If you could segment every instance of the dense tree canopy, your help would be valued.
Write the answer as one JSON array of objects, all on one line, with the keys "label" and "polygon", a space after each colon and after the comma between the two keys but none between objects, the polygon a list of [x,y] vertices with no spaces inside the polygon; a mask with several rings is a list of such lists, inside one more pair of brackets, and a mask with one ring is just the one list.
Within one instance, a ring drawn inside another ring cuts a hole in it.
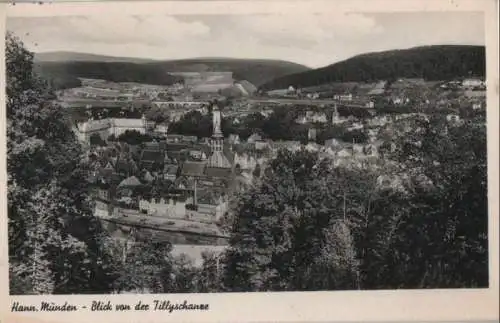
[{"label": "dense tree canopy", "polygon": [[471,76],[484,77],[486,71],[485,46],[470,46],[451,45],[447,46],[431,46],[419,47],[403,50],[394,50],[376,53],[370,53],[356,56],[346,60],[328,66],[299,73],[287,75],[275,79],[261,86],[260,90],[284,89],[292,85],[296,88],[322,85],[334,82],[350,82],[355,81],[360,82],[384,80],[394,80],[398,78],[422,78],[430,80],[445,80]]},{"label": "dense tree canopy", "polygon": [[146,142],[151,142],[153,138],[149,135],[140,133],[139,131],[135,130],[126,130],[124,133],[120,134],[116,140],[121,141],[119,142],[124,142],[130,145],[139,145]]},{"label": "dense tree canopy", "polygon": [[13,35],[7,33],[6,40],[7,89],[7,153],[9,232],[9,248],[11,280],[11,293],[21,294],[62,293],[77,291],[81,293],[106,291],[109,287],[106,271],[105,253],[99,248],[96,238],[100,233],[99,224],[91,215],[90,204],[81,163],[82,152],[66,122],[62,109],[50,102],[54,96],[44,83],[33,72],[32,56]]},{"label": "dense tree canopy", "polygon": [[[399,162],[397,168],[387,168],[383,171],[365,170],[361,173],[331,167],[331,163],[305,151],[296,153],[282,152],[269,166],[257,186],[242,194],[235,216],[229,249],[226,256],[224,280],[224,289],[232,291],[261,291],[347,289],[435,288],[484,287],[488,285],[486,165],[486,137],[484,119],[476,120],[453,126],[440,119],[426,121],[415,120],[414,131],[395,139],[398,147],[391,157]],[[380,175],[389,175],[401,178],[402,191],[395,186],[380,186]]]}]

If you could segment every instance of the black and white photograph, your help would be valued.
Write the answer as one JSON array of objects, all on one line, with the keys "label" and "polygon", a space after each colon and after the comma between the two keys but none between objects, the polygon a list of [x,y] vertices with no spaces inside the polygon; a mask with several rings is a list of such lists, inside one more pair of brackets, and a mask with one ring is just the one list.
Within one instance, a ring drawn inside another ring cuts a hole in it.
[{"label": "black and white photograph", "polygon": [[110,16],[107,12],[77,15],[6,17],[5,56],[9,295],[81,295],[411,290],[448,289],[485,289],[490,288],[487,121],[487,100],[485,14],[479,11],[326,12],[209,14],[136,13],[125,10]]}]

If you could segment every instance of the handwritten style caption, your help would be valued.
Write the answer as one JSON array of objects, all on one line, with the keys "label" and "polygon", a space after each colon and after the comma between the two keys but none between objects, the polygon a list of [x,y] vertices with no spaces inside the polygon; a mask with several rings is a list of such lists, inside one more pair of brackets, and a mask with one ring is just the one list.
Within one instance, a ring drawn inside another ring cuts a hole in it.
[{"label": "handwritten style caption", "polygon": [[77,305],[66,302],[63,304],[58,304],[54,302],[46,302],[42,301],[39,306],[33,305],[26,305],[19,302],[13,302],[11,306],[11,312],[71,312],[85,310],[83,311],[100,312],[107,312],[112,311],[116,312],[139,311],[162,311],[171,313],[174,311],[179,311],[192,310],[205,311],[209,310],[209,304],[194,304],[190,303],[186,300],[180,303],[175,303],[168,300],[153,300],[153,303],[147,303],[140,301],[133,305],[129,304],[118,303],[114,304],[110,301],[93,301],[88,305]]}]

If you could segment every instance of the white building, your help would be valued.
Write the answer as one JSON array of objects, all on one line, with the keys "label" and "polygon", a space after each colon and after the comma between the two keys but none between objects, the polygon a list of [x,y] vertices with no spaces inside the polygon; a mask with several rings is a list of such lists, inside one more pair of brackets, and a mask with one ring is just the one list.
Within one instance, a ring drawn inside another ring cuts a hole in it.
[{"label": "white building", "polygon": [[141,133],[145,133],[147,124],[145,117],[141,119],[136,119],[114,118],[98,120],[89,120],[89,121],[77,124],[75,131],[79,140],[87,143],[92,135],[97,134],[103,139],[107,139],[111,135],[119,136],[128,130],[131,131],[135,130]]},{"label": "white building", "polygon": [[333,96],[334,101],[335,100],[342,101],[352,101],[353,99],[353,95],[350,93],[346,94],[337,94]]},{"label": "white building", "polygon": [[477,87],[484,86],[484,82],[483,81],[479,79],[475,79],[471,78],[472,79],[466,79],[462,81],[462,86],[465,87],[469,88],[472,87]]}]

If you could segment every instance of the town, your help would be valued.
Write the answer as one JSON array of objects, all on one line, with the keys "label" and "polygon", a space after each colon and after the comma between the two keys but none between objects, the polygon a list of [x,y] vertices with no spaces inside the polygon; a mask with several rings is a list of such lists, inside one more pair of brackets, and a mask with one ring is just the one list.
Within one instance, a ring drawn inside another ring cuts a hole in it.
[{"label": "town", "polygon": [[[144,238],[173,243],[175,252],[189,254],[199,264],[203,250],[221,252],[227,244],[230,231],[222,224],[231,211],[231,204],[240,192],[252,186],[280,149],[312,151],[332,160],[335,167],[382,170],[377,182],[382,187],[398,187],[404,179],[384,174],[391,162],[388,152],[395,149],[393,141],[396,132],[402,133],[412,131],[416,119],[428,120],[434,114],[443,115],[451,127],[485,113],[485,80],[474,78],[439,82],[420,79],[399,79],[392,82],[360,83],[338,83],[325,87],[296,89],[292,86],[286,89],[258,93],[255,87],[245,87],[232,79],[231,72],[179,73],[185,79],[171,86],[157,86],[86,79],[82,80],[82,87],[58,91],[58,102],[71,114],[73,131],[86,148],[89,184],[93,188],[95,205],[94,214],[101,219],[117,239]],[[211,120],[210,133],[194,132],[179,126],[195,116]],[[291,119],[285,133],[266,133],[263,125],[274,117]],[[292,134],[291,128],[300,129]]]}]

